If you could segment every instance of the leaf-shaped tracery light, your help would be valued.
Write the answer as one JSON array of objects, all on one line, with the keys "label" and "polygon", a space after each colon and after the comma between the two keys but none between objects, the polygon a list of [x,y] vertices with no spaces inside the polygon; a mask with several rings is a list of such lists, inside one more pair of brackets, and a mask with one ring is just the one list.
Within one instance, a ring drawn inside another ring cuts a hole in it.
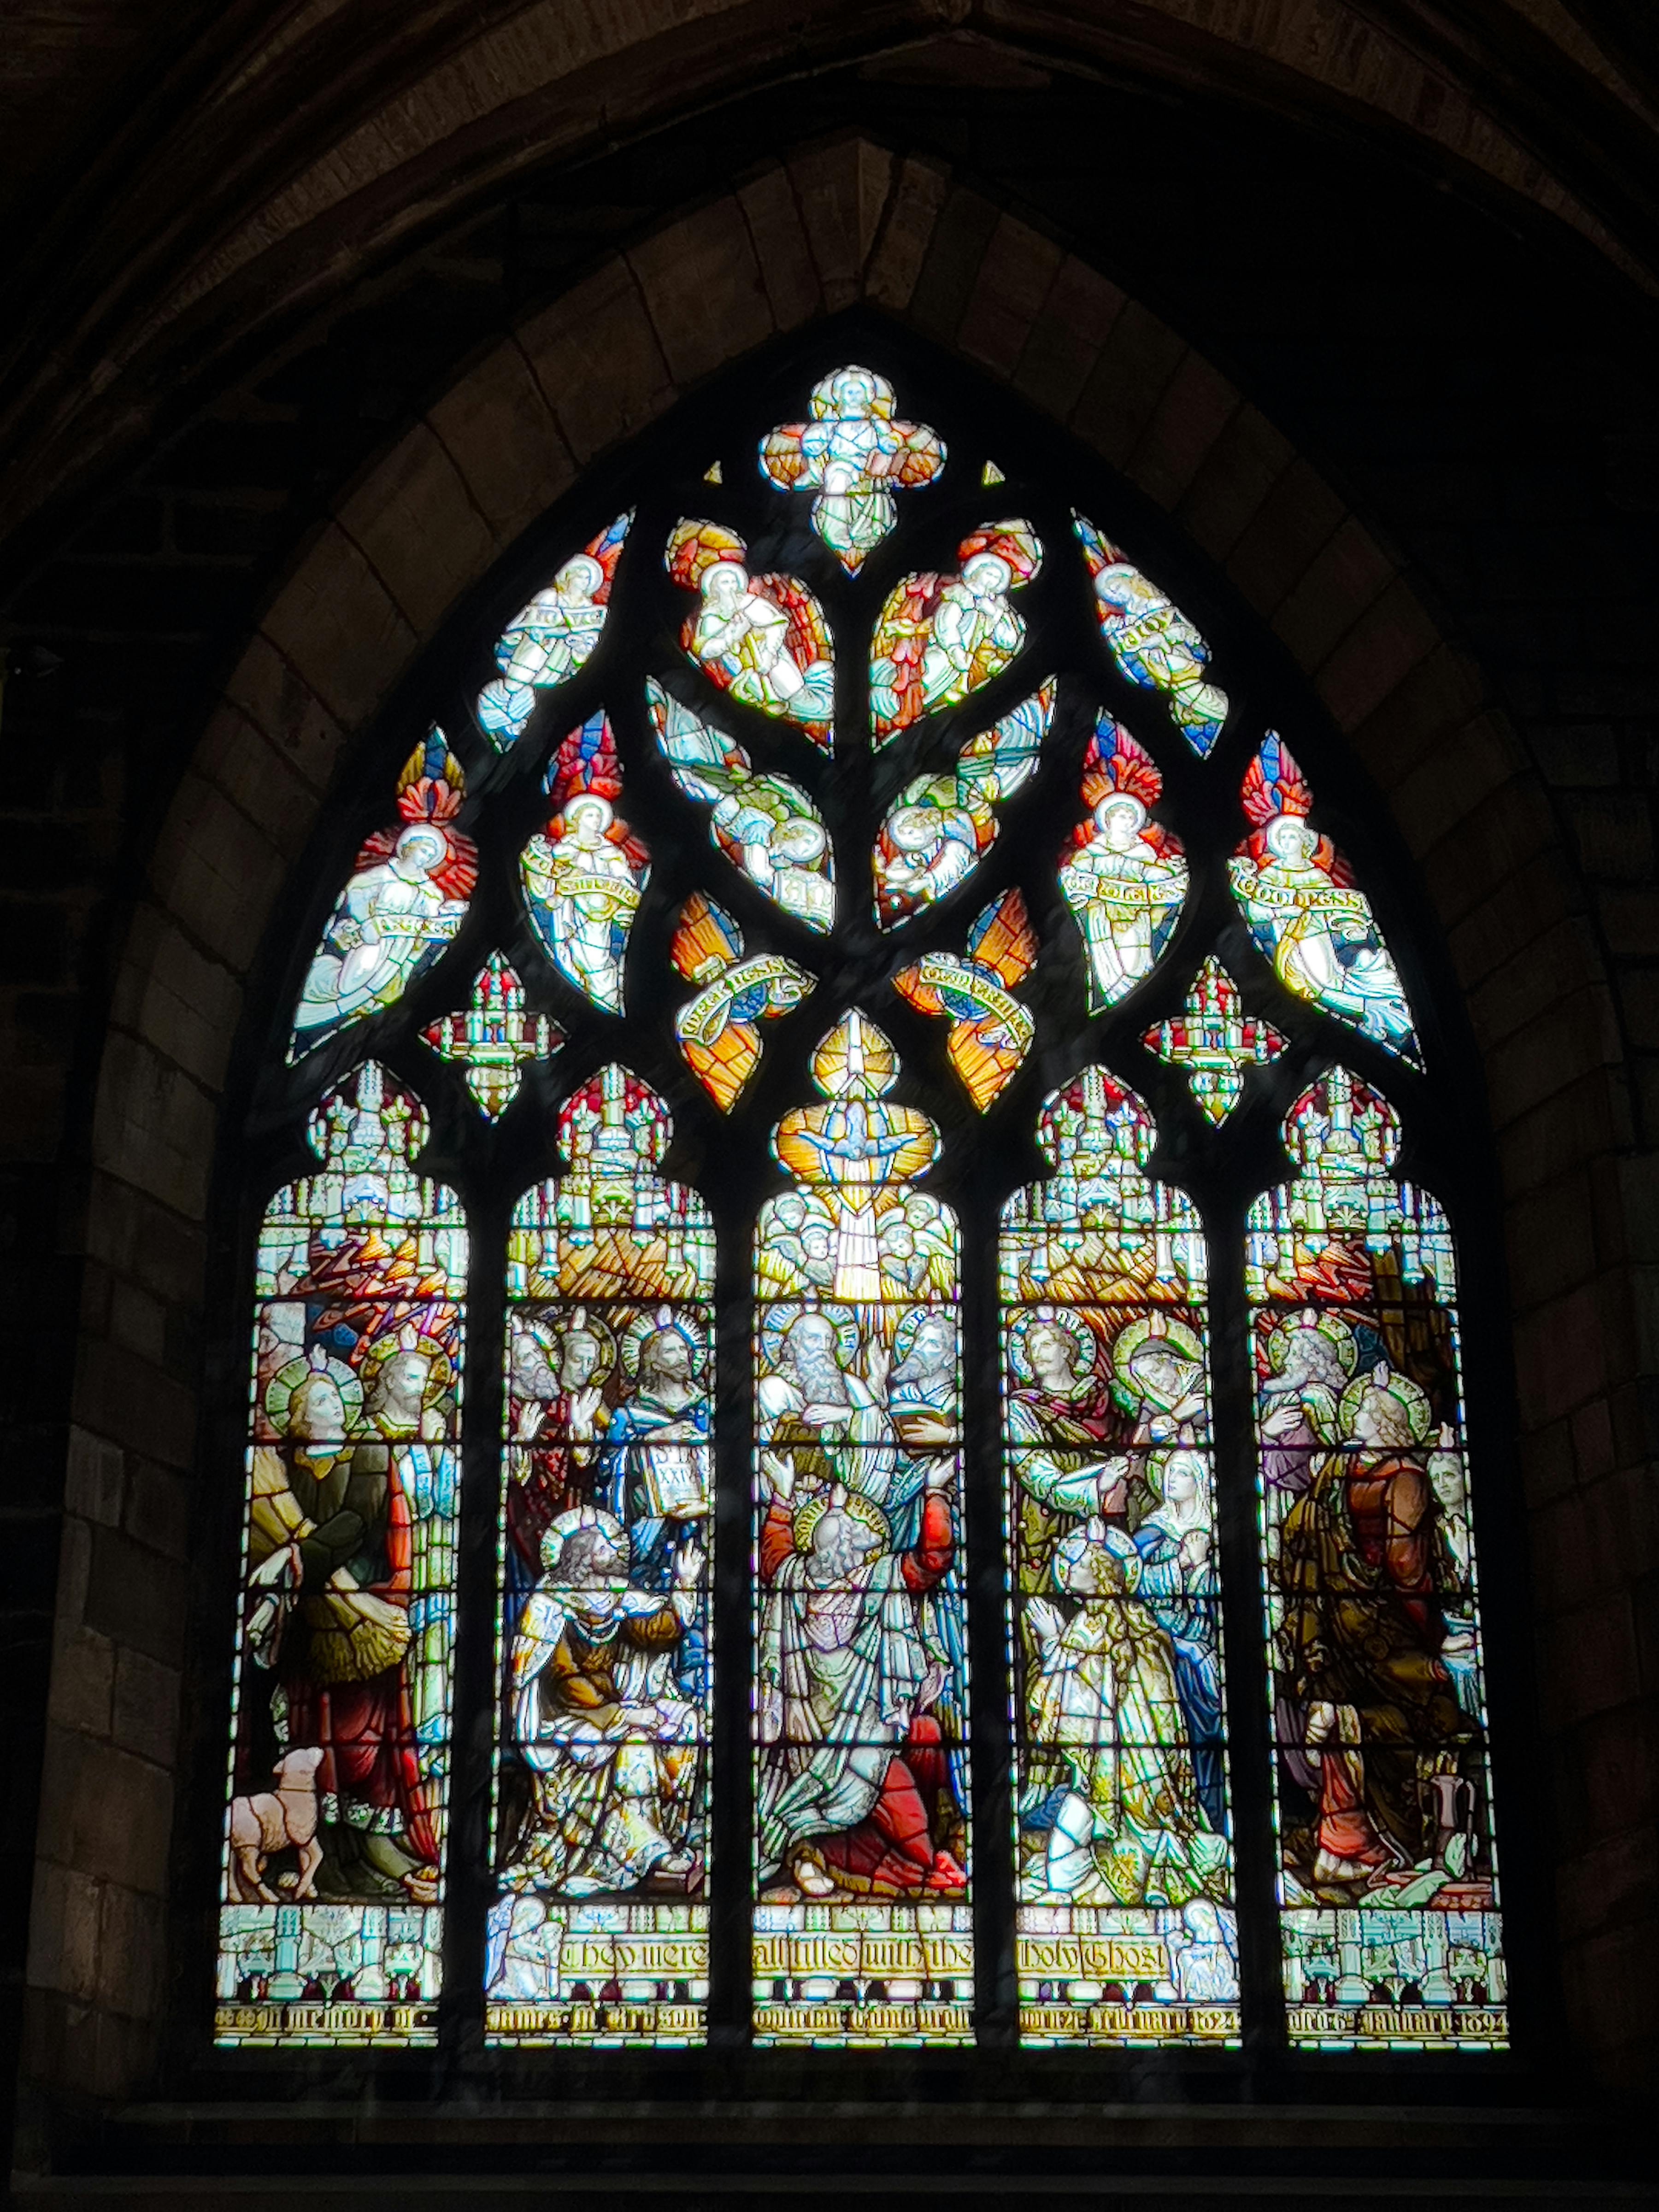
[{"label": "leaf-shaped tracery light", "polygon": [[831,742],[834,684],[833,650],[828,623],[819,601],[799,579],[776,574],[750,575],[745,539],[716,522],[685,519],[672,532],[664,559],[673,581],[701,596],[698,609],[687,617],[681,631],[682,647],[716,685],[763,714],[797,723],[827,750]]},{"label": "leaf-shaped tracery light", "polygon": [[893,977],[895,989],[918,1011],[948,1019],[947,1054],[977,1109],[983,1113],[1016,1074],[1030,1048],[1035,1028],[1034,1015],[1010,994],[1032,968],[1039,949],[1018,887],[1005,893],[978,915],[967,933],[964,956],[931,951]]},{"label": "leaf-shaped tracery light", "polygon": [[985,525],[963,539],[957,549],[957,573],[916,572],[903,578],[888,597],[877,623],[871,647],[869,700],[877,744],[884,744],[926,714],[961,702],[1007,667],[1024,641],[1025,625],[1009,595],[1034,579],[1042,566],[1042,549],[1030,522],[1014,519]]},{"label": "leaf-shaped tracery light", "polygon": [[833,853],[829,832],[813,800],[797,782],[777,775],[756,772],[745,748],[692,713],[654,679],[647,678],[647,695],[652,723],[677,785],[688,797],[711,805],[710,834],[728,859],[784,910],[816,932],[827,932],[833,926],[835,908]]},{"label": "leaf-shaped tracery light", "polygon": [[762,1048],[757,1024],[791,1012],[811,994],[816,980],[797,963],[776,954],[745,957],[743,933],[732,918],[704,894],[697,893],[684,903],[671,943],[671,957],[680,974],[700,988],[676,1015],[676,1036],[688,1065],[723,1111],[730,1112],[760,1061]]},{"label": "leaf-shaped tracery light", "polygon": [[1177,726],[1200,757],[1207,755],[1219,734],[1228,711],[1227,695],[1206,680],[1210,648],[1199,630],[1171,600],[1083,515],[1074,511],[1073,525],[1090,572],[1100,629],[1118,668],[1133,684],[1164,694]]},{"label": "leaf-shaped tracery light", "polygon": [[623,514],[560,568],[549,586],[538,592],[505,629],[494,649],[501,676],[480,691],[476,709],[479,724],[493,744],[504,750],[522,733],[534,708],[537,692],[555,687],[577,673],[593,653],[605,626],[616,569],[633,513]]},{"label": "leaf-shaped tracery light", "polygon": [[395,1004],[455,935],[466,915],[477,874],[477,847],[453,825],[465,794],[465,774],[436,725],[406,762],[398,781],[397,822],[368,838],[325,925],[302,987],[289,1048],[290,1061],[355,1023]]},{"label": "leaf-shaped tracery light", "polygon": [[623,965],[629,933],[650,870],[646,847],[616,814],[623,780],[611,724],[602,709],[565,736],[544,781],[550,803],[547,825],[529,840],[520,856],[520,881],[530,925],[554,966],[568,982],[605,1012],[621,1012],[623,1004]]},{"label": "leaf-shaped tracery light", "polygon": [[949,892],[971,873],[999,834],[998,807],[1033,776],[1051,723],[1056,692],[1052,678],[992,726],[969,739],[950,772],[912,779],[890,806],[878,834],[872,860],[877,919],[884,928],[891,928]]},{"label": "leaf-shaped tracery light", "polygon": [[1254,939],[1285,987],[1415,1065],[1421,1062],[1410,1006],[1370,906],[1340,852],[1311,827],[1312,789],[1280,737],[1270,732],[1246,771],[1241,797],[1252,830],[1229,862],[1233,888]]},{"label": "leaf-shaped tracery light", "polygon": [[1077,827],[1061,857],[1059,886],[1083,933],[1088,957],[1090,1000],[1096,1012],[1115,1004],[1147,977],[1175,927],[1187,890],[1188,868],[1178,838],[1150,814],[1162,796],[1163,779],[1150,756],[1115,718],[1103,711],[1089,743],[1082,779],[1082,794],[1092,818]]}]

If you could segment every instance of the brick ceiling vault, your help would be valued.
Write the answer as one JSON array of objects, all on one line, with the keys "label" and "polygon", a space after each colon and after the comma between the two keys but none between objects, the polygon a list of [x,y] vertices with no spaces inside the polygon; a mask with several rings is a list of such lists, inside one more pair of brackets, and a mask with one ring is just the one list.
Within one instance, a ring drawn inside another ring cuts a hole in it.
[{"label": "brick ceiling vault", "polygon": [[0,198],[9,239],[7,352],[0,357],[0,508],[15,521],[143,435],[182,380],[200,384],[234,349],[324,303],[396,246],[453,220],[532,167],[586,161],[756,87],[852,66],[906,73],[916,84],[1107,79],[1243,103],[1288,123],[1358,138],[1522,222],[1566,228],[1641,292],[1659,295],[1659,195],[1651,179],[1659,39],[1607,0],[445,0],[397,9],[251,0],[194,14],[169,0],[17,0],[0,78],[0,136],[22,152]]}]

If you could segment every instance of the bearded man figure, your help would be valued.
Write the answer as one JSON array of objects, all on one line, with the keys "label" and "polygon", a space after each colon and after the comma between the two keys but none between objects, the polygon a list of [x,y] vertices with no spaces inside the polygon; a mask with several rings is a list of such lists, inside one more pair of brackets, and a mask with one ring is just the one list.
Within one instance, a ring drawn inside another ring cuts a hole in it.
[{"label": "bearded man figure", "polygon": [[1475,1741],[1477,1725],[1460,1707],[1443,1649],[1447,1631],[1434,1579],[1434,1498],[1427,1468],[1428,1402],[1415,1384],[1380,1364],[1347,1386],[1340,1405],[1340,1431],[1348,1451],[1331,1454],[1285,1517],[1279,1571],[1285,1598],[1280,1650],[1290,1702],[1305,1714],[1304,1758],[1316,1773],[1318,1805],[1311,1842],[1311,1878],[1317,1892],[1343,1898],[1388,1870],[1419,1863],[1435,1842],[1418,1787],[1419,1762],[1437,1753],[1456,1755]]},{"label": "bearded man figure", "polygon": [[955,1550],[945,1464],[929,1470],[917,1543],[902,1554],[887,1548],[881,1515],[836,1485],[828,1499],[794,1510],[792,1462],[776,1455],[772,1493],[759,1543],[759,1569],[765,1592],[759,1660],[761,1881],[787,1881],[810,1899],[848,1895],[957,1897],[968,1880],[957,1859],[936,1841],[950,1779],[944,1733],[933,1709],[945,1684],[945,1667],[928,1656],[918,1620],[918,1601],[946,1575]]},{"label": "bearded man figure", "polygon": [[541,1540],[556,1516],[592,1503],[592,1462],[608,1418],[601,1393],[610,1367],[605,1340],[579,1306],[558,1336],[556,1370],[541,1334],[529,1326],[517,1328],[512,1336],[509,1366],[506,1574],[512,1626],[541,1571]]},{"label": "bearded man figure", "polygon": [[865,1376],[851,1371],[841,1362],[835,1324],[824,1313],[810,1310],[797,1315],[787,1326],[773,1372],[763,1376],[757,1389],[758,1429],[763,1463],[775,1486],[781,1480],[804,1491],[821,1491],[835,1483],[885,1510],[900,1467],[895,1431],[885,1400],[890,1355],[880,1342],[872,1342],[866,1355]]},{"label": "bearded man figure", "polygon": [[271,1656],[277,1674],[283,1742],[324,1751],[318,1778],[325,1853],[317,1887],[323,1897],[399,1896],[428,1902],[436,1894],[441,1847],[420,1770],[416,1700],[428,1625],[414,1603],[431,1585],[418,1571],[416,1524],[422,1510],[453,1504],[453,1455],[421,1446],[418,1468],[390,1439],[420,1425],[432,1368],[425,1339],[411,1347],[395,1341],[372,1375],[363,1407],[380,1438],[349,1443],[339,1363],[321,1359],[288,1393],[282,1443],[255,1453],[252,1565],[262,1583],[280,1552],[293,1595]]},{"label": "bearded man figure", "polygon": [[682,1892],[695,1877],[698,1858],[689,1835],[701,1736],[701,1708],[681,1694],[674,1678],[674,1649],[697,1614],[704,1555],[693,1545],[678,1554],[669,1595],[640,1589],[629,1576],[625,1538],[611,1516],[590,1512],[558,1517],[543,1540],[548,1570],[529,1599],[513,1647],[508,1691],[516,1747],[535,1778],[531,1816],[502,1881],[509,1888],[539,1888],[577,1897],[656,1882]]},{"label": "bearded man figure", "polygon": [[[710,1511],[711,1421],[708,1395],[697,1371],[697,1352],[686,1327],[665,1306],[653,1318],[635,1325],[633,1385],[609,1418],[596,1469],[599,1493],[605,1509],[628,1533],[630,1579],[636,1589],[665,1594],[676,1586],[678,1563],[696,1547],[698,1528]],[[706,1688],[707,1640],[700,1621],[688,1622],[678,1649],[679,1681],[684,1695],[700,1700]]]}]

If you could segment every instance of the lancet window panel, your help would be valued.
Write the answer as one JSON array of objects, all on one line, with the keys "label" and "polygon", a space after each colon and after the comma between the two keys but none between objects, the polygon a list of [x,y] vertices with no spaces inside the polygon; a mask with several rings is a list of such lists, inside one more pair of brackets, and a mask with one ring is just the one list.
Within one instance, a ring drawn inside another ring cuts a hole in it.
[{"label": "lancet window panel", "polygon": [[1491,1487],[1447,1208],[1480,1130],[1374,806],[1265,643],[1127,491],[951,367],[870,328],[836,354],[802,350],[681,413],[532,534],[415,705],[367,739],[360,795],[323,832],[253,1112],[262,1145],[313,1164],[260,1193],[214,2035],[237,2047],[465,2045],[528,2069],[705,2049],[1061,2051],[1092,2065],[1149,2046],[1227,2067],[1249,2048],[1493,2050],[1509,2035],[1475,1522]]}]

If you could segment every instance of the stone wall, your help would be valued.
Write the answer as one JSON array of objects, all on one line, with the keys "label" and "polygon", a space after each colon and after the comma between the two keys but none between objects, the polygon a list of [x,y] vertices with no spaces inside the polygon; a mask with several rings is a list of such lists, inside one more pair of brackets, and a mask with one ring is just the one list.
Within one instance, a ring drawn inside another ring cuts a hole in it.
[{"label": "stone wall", "polygon": [[[496,228],[445,244],[328,330],[313,331],[180,433],[14,606],[18,632],[65,654],[62,675],[15,681],[5,705],[10,794],[8,1055],[26,1107],[12,1127],[10,1280],[23,1440],[6,1515],[20,1663],[50,1695],[37,1850],[15,1799],[8,1871],[33,1883],[26,2065],[33,2078],[116,2097],[146,2081],[168,1981],[164,1917],[197,1485],[194,1442],[220,1104],[246,987],[276,898],[353,733],[391,693],[460,599],[580,471],[769,336],[861,299],[978,365],[1068,428],[1170,514],[1279,635],[1351,743],[1420,869],[1483,1056],[1506,1213],[1541,1710],[1538,1780],[1553,1844],[1567,2037],[1577,2064],[1607,2083],[1633,2083],[1651,2068],[1659,1569],[1650,1469],[1659,1227],[1649,1092],[1659,1056],[1659,904],[1650,840],[1656,727],[1642,653],[1654,581],[1647,386],[1563,348],[1553,388],[1538,362],[1516,366],[1525,403],[1486,454],[1377,451],[1388,395],[1343,440],[1311,307],[1289,331],[1236,316],[1212,351],[1257,368],[1255,398],[1120,283],[1132,252],[1085,254],[945,165],[846,135],[752,173],[517,313]],[[1589,427],[1571,410],[1600,379],[1605,414]],[[418,368],[393,343],[424,315]],[[377,406],[399,427],[371,459]],[[30,1762],[26,1682],[15,1772]],[[1267,411],[1273,343],[1289,357]],[[1322,465],[1291,441],[1303,416]]]}]

